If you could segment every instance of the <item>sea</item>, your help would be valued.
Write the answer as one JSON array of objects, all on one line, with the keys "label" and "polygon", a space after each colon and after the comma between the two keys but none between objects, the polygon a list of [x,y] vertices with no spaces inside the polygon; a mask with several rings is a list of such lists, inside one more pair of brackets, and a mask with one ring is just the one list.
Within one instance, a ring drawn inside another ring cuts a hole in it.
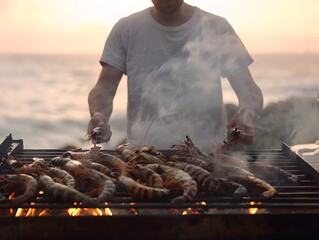
[{"label": "sea", "polygon": [[[29,54],[15,54],[1,53],[0,58],[0,142],[11,133],[13,139],[18,140],[23,139],[24,149],[51,149],[72,147],[86,149],[93,145],[87,140],[86,131],[88,122],[90,118],[87,100],[89,92],[96,82],[100,72],[99,55],[61,55]],[[255,62],[249,67],[256,82],[263,92],[265,106],[294,97],[318,99],[319,87],[319,54],[306,52],[301,54],[251,54]],[[102,145],[103,149],[113,149],[120,143],[125,140],[126,128],[126,104],[127,100],[126,77],[123,77],[114,100],[114,109],[110,122],[113,134],[110,142]],[[222,79],[224,102],[237,104],[237,98],[226,79]]]}]

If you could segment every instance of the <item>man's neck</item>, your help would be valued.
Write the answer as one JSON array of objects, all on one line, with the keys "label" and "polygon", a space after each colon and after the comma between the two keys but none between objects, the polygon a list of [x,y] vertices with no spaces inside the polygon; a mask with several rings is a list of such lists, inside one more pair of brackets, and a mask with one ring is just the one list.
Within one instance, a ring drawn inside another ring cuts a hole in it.
[{"label": "man's neck", "polygon": [[170,14],[165,14],[160,12],[153,6],[151,9],[151,14],[156,21],[163,25],[170,26],[178,26],[188,21],[193,15],[195,11],[195,7],[189,5],[185,3],[183,3],[181,7],[174,13]]}]

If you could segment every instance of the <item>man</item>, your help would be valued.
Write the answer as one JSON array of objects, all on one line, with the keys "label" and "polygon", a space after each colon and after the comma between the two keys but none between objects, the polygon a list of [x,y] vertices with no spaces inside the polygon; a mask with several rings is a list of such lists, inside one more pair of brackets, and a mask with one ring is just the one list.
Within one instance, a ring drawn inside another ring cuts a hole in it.
[{"label": "man", "polygon": [[[167,149],[173,144],[180,143],[187,135],[191,137],[196,145],[203,149],[222,142],[226,135],[227,128],[238,127],[243,131],[243,142],[252,143],[254,136],[254,122],[263,109],[263,97],[261,91],[252,78],[248,67],[253,61],[246,49],[230,25],[224,18],[205,12],[198,8],[187,4],[182,0],[152,0],[154,6],[122,19],[117,22],[107,39],[100,61],[102,68],[98,81],[90,93],[88,99],[91,118],[87,130],[90,138],[93,128],[100,127],[106,131],[101,142],[109,142],[112,133],[109,125],[109,121],[113,108],[113,99],[122,76],[126,73],[128,84],[127,129],[127,141],[137,145],[152,145],[158,148]],[[239,104],[239,110],[227,123],[221,85],[221,77],[227,78],[238,98]]]}]

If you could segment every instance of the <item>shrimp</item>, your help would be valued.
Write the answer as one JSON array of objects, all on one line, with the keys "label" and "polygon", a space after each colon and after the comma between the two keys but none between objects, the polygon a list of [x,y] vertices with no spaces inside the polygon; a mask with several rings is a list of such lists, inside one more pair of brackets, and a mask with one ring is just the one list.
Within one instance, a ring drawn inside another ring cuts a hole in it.
[{"label": "shrimp", "polygon": [[92,131],[89,135],[87,140],[89,141],[91,140],[94,145],[95,148],[96,144],[101,143],[103,142],[107,134],[106,130],[104,130],[106,129],[101,127],[97,127],[92,130]]},{"label": "shrimp", "polygon": [[204,191],[212,192],[213,193],[224,194],[229,192],[233,193],[233,196],[234,200],[240,200],[242,197],[247,196],[247,190],[244,186],[240,184],[226,179],[220,178],[216,178],[208,171],[200,167],[185,163],[168,163],[168,164],[178,168],[188,173],[197,183],[200,188]]},{"label": "shrimp", "polygon": [[93,203],[93,200],[89,198],[89,197],[77,190],[73,188],[71,188],[65,185],[55,182],[50,176],[46,175],[40,175],[39,180],[40,182],[43,186],[45,193],[50,195],[55,199],[63,202],[67,202],[71,203],[75,202],[92,203]]},{"label": "shrimp", "polygon": [[112,171],[107,167],[102,164],[94,162],[90,162],[87,166],[87,167],[95,170],[104,174],[108,176],[111,176]]},{"label": "shrimp", "polygon": [[64,170],[56,167],[51,167],[49,170],[50,176],[55,178],[53,179],[59,179],[62,183],[71,188],[74,188],[75,186],[75,180],[73,176],[71,174]]},{"label": "shrimp", "polygon": [[136,150],[134,146],[133,146],[129,143],[124,143],[126,144],[122,144],[118,146],[117,146],[116,150],[118,154],[120,154],[122,158],[123,158],[125,162],[133,161],[139,158],[141,156],[138,154],[138,150]]},{"label": "shrimp", "polygon": [[75,179],[76,181],[76,188],[81,189],[81,192],[90,191],[90,189],[95,188],[98,184],[92,176],[89,170],[89,168],[85,167],[80,161],[71,159],[70,158],[60,157],[55,157],[51,159],[51,164],[57,167],[59,167],[71,174]]},{"label": "shrimp", "polygon": [[113,172],[121,173],[125,168],[126,167],[126,163],[121,159],[120,158],[108,153],[100,152],[92,161],[103,165],[108,168]]},{"label": "shrimp", "polygon": [[111,200],[116,190],[116,186],[112,179],[104,174],[94,169],[90,169],[90,171],[92,174],[97,180],[101,187],[99,188],[97,192],[98,192],[97,201],[100,203],[107,202]]},{"label": "shrimp", "polygon": [[215,179],[211,173],[204,169],[200,167],[193,165],[185,163],[177,163],[171,162],[167,164],[174,167],[175,167],[188,173],[197,183],[204,191],[214,192],[218,192],[222,190],[220,184],[217,179]]},{"label": "shrimp", "polygon": [[82,175],[89,175],[89,171],[88,170],[80,161],[71,159],[70,158],[60,157],[55,157],[51,159],[51,164],[55,166],[59,167],[65,170],[73,175],[77,176]]},{"label": "shrimp", "polygon": [[300,181],[300,177],[289,172],[276,166],[274,166],[262,163],[255,162],[251,162],[246,164],[246,169],[252,172],[254,172],[255,176],[256,176],[262,179],[266,179],[273,180],[273,179],[280,180],[287,180],[293,182],[298,182]]},{"label": "shrimp", "polygon": [[62,154],[62,157],[69,158],[76,160],[85,159],[91,159],[91,151],[82,151],[82,149],[80,148],[78,149],[76,149],[71,151],[67,151]]},{"label": "shrimp", "polygon": [[211,163],[211,156],[205,153],[195,146],[192,140],[189,136],[186,136],[186,140],[184,140],[184,143],[186,144],[182,144],[178,145],[179,144],[174,144],[170,147],[172,148],[176,148],[177,150],[177,154],[178,156],[189,157],[193,157],[201,159],[209,163],[210,161]]},{"label": "shrimp", "polygon": [[33,162],[29,164],[24,164],[20,165],[21,161],[17,162],[15,161],[11,161],[13,172],[17,174],[25,174],[33,176],[37,176],[38,175],[46,172],[47,171],[47,167],[44,159],[42,158],[33,158]]},{"label": "shrimp", "polygon": [[155,164],[148,164],[144,166],[146,166],[153,170],[161,175],[164,181],[164,184],[163,182],[164,187],[170,189],[173,193],[177,193],[178,194],[182,193],[182,196],[175,197],[172,201],[172,203],[178,203],[183,202],[190,201],[196,196],[197,192],[197,184],[196,182],[188,173],[177,168],[165,165]]},{"label": "shrimp", "polygon": [[230,179],[218,178],[218,181],[220,185],[223,190],[222,193],[227,194],[228,192],[231,194],[233,194],[233,201],[238,201],[243,198],[241,197],[248,196],[248,192],[247,188],[243,185],[239,183],[232,181],[228,180]]},{"label": "shrimp", "polygon": [[163,188],[157,188],[146,186],[141,184],[129,177],[121,175],[117,175],[119,176],[116,176],[115,182],[125,189],[126,192],[131,196],[138,199],[147,200],[151,200],[155,199],[162,198],[169,195],[170,191],[169,189]]},{"label": "shrimp", "polygon": [[222,151],[229,150],[231,146],[232,146],[241,140],[241,135],[243,132],[240,128],[236,127],[232,128],[227,132],[227,135],[223,142],[223,144],[221,145],[219,150]]},{"label": "shrimp", "polygon": [[158,154],[155,154],[156,151],[155,148],[149,147],[144,147],[140,148],[143,150],[137,149],[136,150],[133,146],[128,143],[124,144],[122,144],[117,147],[116,151],[121,155],[125,162],[130,163],[146,164],[153,163],[159,163],[163,164],[165,156],[157,151]]},{"label": "shrimp", "polygon": [[213,168],[212,163],[208,163],[208,162],[203,160],[199,158],[193,157],[186,157],[170,156],[169,159],[169,161],[174,162],[181,162],[198,166],[210,172],[212,172]]},{"label": "shrimp", "polygon": [[11,174],[1,175],[0,178],[0,185],[4,185],[3,187],[5,191],[15,191],[18,195],[17,197],[10,201],[11,206],[12,205],[17,206],[23,203],[36,196],[37,195],[38,185],[37,180],[33,177],[29,175],[21,173],[22,174]]},{"label": "shrimp", "polygon": [[120,172],[124,169],[125,165],[125,164],[122,159],[119,158],[110,154],[105,153],[101,152],[99,147],[94,147],[96,148],[92,148],[88,151],[79,151],[82,149],[79,149],[75,151],[68,151],[66,152],[61,156],[66,157],[80,161],[82,164],[90,168],[92,168],[101,172],[109,176],[110,176],[112,171]]},{"label": "shrimp", "polygon": [[272,186],[266,182],[258,178],[251,176],[238,176],[234,175],[228,178],[230,180],[241,184],[244,185],[247,189],[251,196],[257,195],[268,199],[278,194],[278,191]]},{"label": "shrimp", "polygon": [[158,188],[162,188],[163,186],[163,180],[161,176],[159,174],[152,170],[148,168],[141,165],[137,165],[136,164],[132,165],[127,165],[125,171],[121,174],[130,177],[137,181],[141,180],[144,184],[145,182],[147,186]]},{"label": "shrimp", "polygon": [[143,152],[149,154],[147,155],[151,155],[157,157],[160,161],[165,162],[167,161],[167,157],[161,152],[153,146],[144,146],[139,149],[139,152]]},{"label": "shrimp", "polygon": [[140,156],[139,160],[136,162],[141,163],[153,163],[164,164],[164,162],[160,157],[144,152],[140,152],[136,153]]}]

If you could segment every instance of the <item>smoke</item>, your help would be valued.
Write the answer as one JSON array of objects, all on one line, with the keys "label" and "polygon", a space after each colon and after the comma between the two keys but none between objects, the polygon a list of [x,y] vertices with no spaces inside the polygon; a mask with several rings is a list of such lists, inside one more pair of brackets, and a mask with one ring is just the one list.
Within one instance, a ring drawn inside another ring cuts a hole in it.
[{"label": "smoke", "polygon": [[[226,116],[223,101],[220,64],[221,58],[220,54],[222,46],[221,41],[225,41],[235,45],[234,41],[231,38],[235,36],[233,34],[221,36],[216,34],[217,28],[203,20],[194,39],[186,44],[183,49],[181,55],[172,57],[158,68],[154,69],[144,82],[140,102],[140,107],[136,109],[134,121],[131,130],[131,142],[140,145],[153,145],[159,148],[168,148],[173,144],[179,143],[188,135],[196,142],[199,147],[208,146],[212,146],[213,142],[217,142],[221,143],[225,136],[226,132]],[[228,56],[223,58],[225,69],[238,68],[236,61]]]},{"label": "smoke", "polygon": [[293,102],[293,106],[290,113],[291,117],[291,121],[294,127],[292,133],[291,137],[292,139],[291,144],[309,143],[313,143],[317,140],[319,140],[319,102],[314,99],[301,99]]}]

